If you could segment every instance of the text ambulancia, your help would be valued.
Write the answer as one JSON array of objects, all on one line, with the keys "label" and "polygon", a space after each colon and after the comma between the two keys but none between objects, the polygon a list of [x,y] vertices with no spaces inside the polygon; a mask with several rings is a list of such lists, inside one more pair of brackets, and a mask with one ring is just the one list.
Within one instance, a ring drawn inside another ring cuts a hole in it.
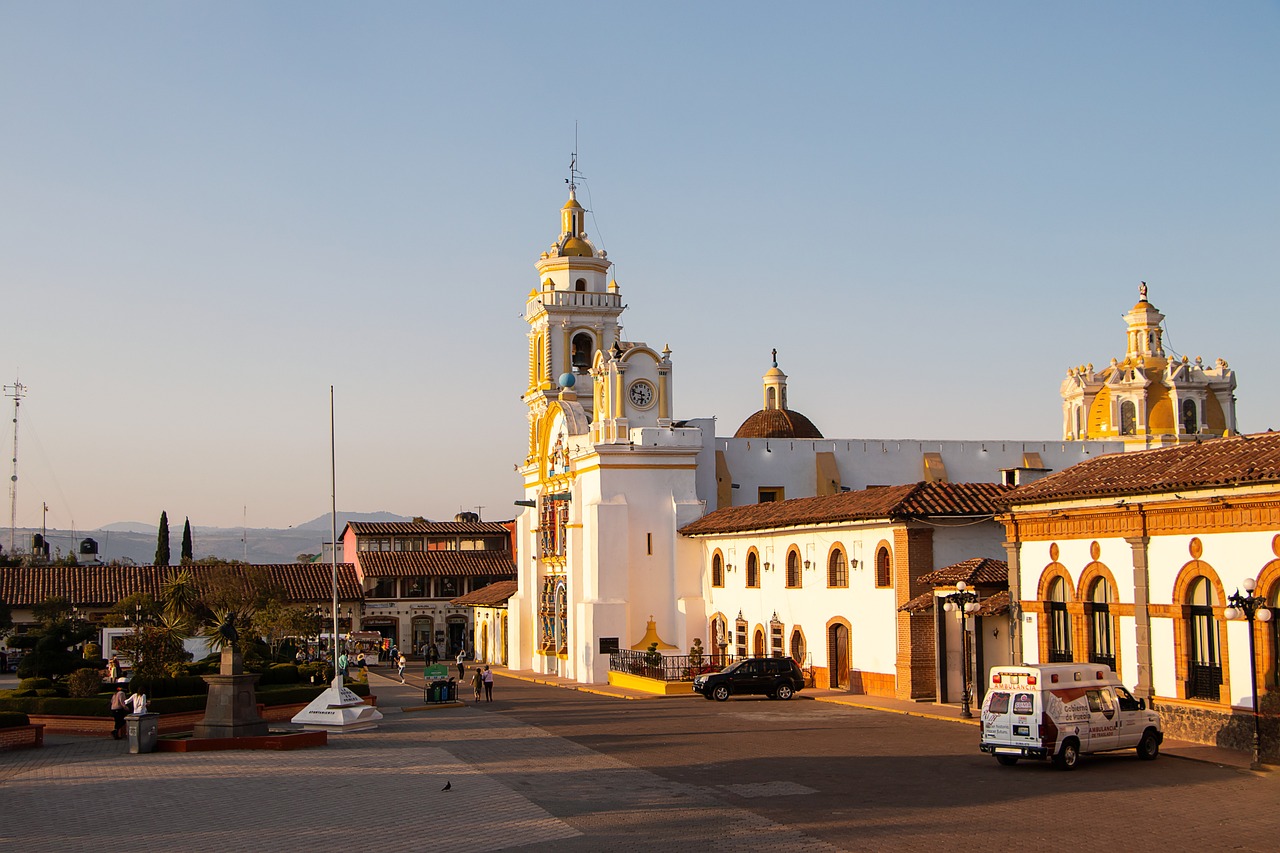
[{"label": "text ambulancia", "polygon": [[1037,666],[997,666],[990,669],[988,690],[981,709],[981,751],[993,754],[1001,765],[1015,765],[1020,758],[1051,759],[1062,769],[1073,769],[1081,754],[1134,747],[1140,759],[1156,759],[1163,736],[1161,717],[1142,700],[1135,699],[1108,666],[1092,664],[1054,664]]}]

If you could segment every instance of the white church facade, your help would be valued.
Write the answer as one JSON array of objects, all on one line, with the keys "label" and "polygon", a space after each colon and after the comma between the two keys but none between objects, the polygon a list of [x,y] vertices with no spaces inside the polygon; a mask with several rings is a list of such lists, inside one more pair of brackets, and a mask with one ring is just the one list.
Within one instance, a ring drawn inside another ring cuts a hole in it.
[{"label": "white church facade", "polygon": [[[829,438],[788,404],[787,379],[775,362],[763,378],[763,406],[730,437],[715,436],[715,419],[678,417],[671,349],[622,339],[620,317],[624,309],[619,284],[607,276],[612,263],[587,237],[584,212],[572,187],[562,211],[559,236],[535,264],[539,279],[525,300],[529,345],[526,389],[528,451],[520,470],[527,509],[517,518],[518,592],[509,600],[509,658],[511,667],[561,675],[586,684],[607,681],[610,651],[636,647],[651,620],[665,646],[684,652],[698,639],[709,649],[716,626],[736,619],[742,594],[711,583],[716,537],[685,536],[679,531],[718,509],[805,498],[841,498],[881,487],[917,484],[1019,484],[1101,454],[1124,450],[1124,441],[938,441]],[[843,604],[814,585],[802,592],[780,589],[778,614],[805,611],[804,619],[789,617],[781,630],[785,645],[801,625],[808,665],[826,669],[832,645],[825,640],[826,623]],[[982,542],[957,539],[935,551],[919,549],[902,566],[906,581],[961,559],[1002,554],[1002,533],[991,523]],[[897,659],[902,642],[889,626],[899,624],[897,593],[882,616],[887,632],[871,631],[860,647],[874,656],[873,672],[885,679],[900,671]],[[801,559],[822,566],[829,535],[804,542]],[[748,619],[751,629],[777,621],[767,609]],[[864,558],[874,558],[874,544],[853,538]],[[761,544],[785,560],[782,539]],[[852,623],[860,616],[851,612],[841,617]],[[745,539],[737,561],[746,561]]]}]

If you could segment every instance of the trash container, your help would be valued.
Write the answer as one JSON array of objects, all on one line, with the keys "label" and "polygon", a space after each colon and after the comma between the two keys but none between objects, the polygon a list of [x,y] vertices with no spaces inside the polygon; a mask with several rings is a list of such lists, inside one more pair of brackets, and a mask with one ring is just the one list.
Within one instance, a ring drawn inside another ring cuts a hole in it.
[{"label": "trash container", "polygon": [[450,679],[442,685],[442,702],[457,702],[457,683],[452,679]]},{"label": "trash container", "polygon": [[146,713],[138,715],[127,715],[126,721],[130,754],[150,753],[154,751],[158,737],[158,714],[152,713]]}]

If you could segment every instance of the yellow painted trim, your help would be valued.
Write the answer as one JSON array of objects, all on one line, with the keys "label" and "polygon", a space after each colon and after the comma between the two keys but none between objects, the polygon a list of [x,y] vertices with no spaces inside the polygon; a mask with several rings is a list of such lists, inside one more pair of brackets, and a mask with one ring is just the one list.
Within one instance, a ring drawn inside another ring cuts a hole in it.
[{"label": "yellow painted trim", "polygon": [[693,693],[692,682],[669,682],[625,673],[610,671],[608,675],[608,683],[612,686],[638,690],[659,695],[680,695]]}]

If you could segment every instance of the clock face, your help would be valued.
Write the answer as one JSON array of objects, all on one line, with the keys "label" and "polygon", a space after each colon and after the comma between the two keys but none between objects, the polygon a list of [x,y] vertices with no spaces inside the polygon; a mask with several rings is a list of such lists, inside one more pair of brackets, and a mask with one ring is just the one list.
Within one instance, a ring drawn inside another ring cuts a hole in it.
[{"label": "clock face", "polygon": [[653,404],[655,396],[654,386],[646,380],[638,380],[631,385],[629,391],[630,402],[638,408],[644,409],[648,408]]}]

